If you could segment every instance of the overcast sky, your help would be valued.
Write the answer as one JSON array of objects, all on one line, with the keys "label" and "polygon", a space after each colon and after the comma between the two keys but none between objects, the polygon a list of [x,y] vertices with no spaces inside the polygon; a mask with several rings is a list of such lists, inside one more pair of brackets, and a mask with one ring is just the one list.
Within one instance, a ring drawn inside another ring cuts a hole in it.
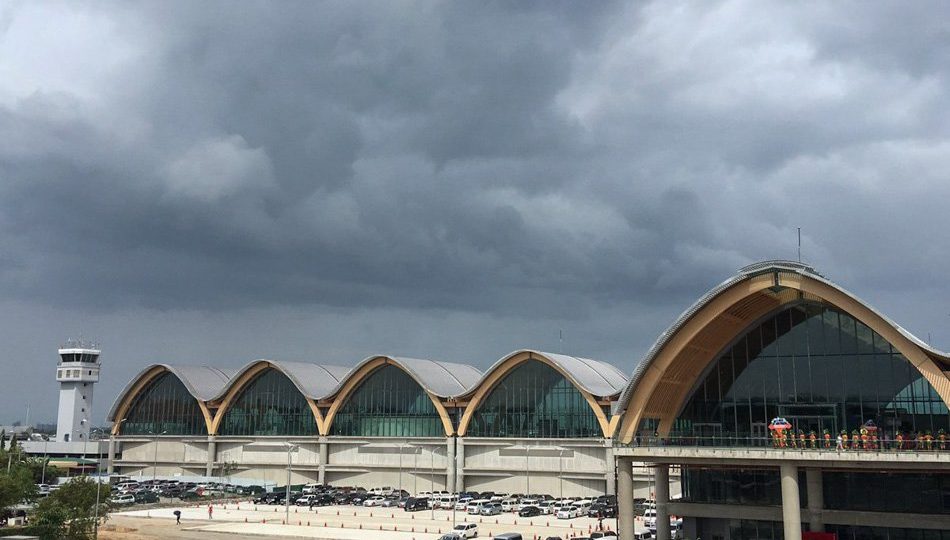
[{"label": "overcast sky", "polygon": [[797,257],[796,227],[802,227],[803,259],[936,346],[950,347],[950,211],[950,5],[944,2],[625,2],[142,2],[0,2],[0,333],[6,353],[0,361],[0,423],[23,418],[29,404],[34,422],[54,420],[56,347],[70,336],[100,340],[104,370],[96,395],[95,422],[100,423],[122,385],[153,362],[238,366],[260,357],[349,365],[372,353],[389,353],[465,362],[484,368],[512,349],[538,348],[606,360],[629,372],[662,330],[702,293],[754,260]]}]

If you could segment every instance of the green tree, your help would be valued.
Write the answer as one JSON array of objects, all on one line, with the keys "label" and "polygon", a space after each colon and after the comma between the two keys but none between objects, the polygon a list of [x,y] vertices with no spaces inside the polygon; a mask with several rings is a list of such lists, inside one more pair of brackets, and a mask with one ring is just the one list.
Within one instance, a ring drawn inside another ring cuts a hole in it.
[{"label": "green tree", "polygon": [[[49,465],[50,458],[36,457],[28,458],[23,463],[30,469],[35,484],[43,483],[45,476],[45,483],[50,483],[58,477],[66,475],[66,471],[58,467]],[[46,465],[44,476],[44,464]]]},{"label": "green tree", "polygon": [[100,519],[105,520],[110,507],[108,502],[111,489],[108,485],[102,485],[86,477],[79,477],[68,482],[40,502],[36,509],[33,523],[42,540],[85,540],[92,538],[95,528],[95,512],[98,488],[99,492],[98,496],[99,504],[98,515]]}]

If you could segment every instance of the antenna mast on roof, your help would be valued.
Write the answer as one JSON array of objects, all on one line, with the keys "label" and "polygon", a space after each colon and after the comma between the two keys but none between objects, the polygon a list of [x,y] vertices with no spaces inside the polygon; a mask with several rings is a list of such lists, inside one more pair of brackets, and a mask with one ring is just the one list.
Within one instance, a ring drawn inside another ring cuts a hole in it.
[{"label": "antenna mast on roof", "polygon": [[798,262],[801,263],[801,227],[797,227],[798,235]]},{"label": "antenna mast on roof", "polygon": [[559,330],[559,354],[563,354],[563,331],[560,327]]}]

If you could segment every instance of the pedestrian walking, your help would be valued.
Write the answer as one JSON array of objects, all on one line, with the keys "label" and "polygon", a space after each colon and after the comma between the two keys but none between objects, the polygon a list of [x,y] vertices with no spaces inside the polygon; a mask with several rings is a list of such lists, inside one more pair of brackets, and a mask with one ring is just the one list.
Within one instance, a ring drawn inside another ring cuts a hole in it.
[{"label": "pedestrian walking", "polygon": [[176,510],[172,513],[175,515],[176,519],[176,525],[180,525],[181,513],[181,511],[180,510]]},{"label": "pedestrian walking", "polygon": [[208,519],[210,520],[212,519],[213,511],[213,505],[209,504],[208,509]]}]

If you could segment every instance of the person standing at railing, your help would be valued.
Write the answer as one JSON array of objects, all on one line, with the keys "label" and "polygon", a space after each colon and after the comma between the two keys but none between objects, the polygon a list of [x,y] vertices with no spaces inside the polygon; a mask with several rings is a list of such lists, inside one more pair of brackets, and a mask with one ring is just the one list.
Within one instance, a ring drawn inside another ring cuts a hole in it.
[{"label": "person standing at railing", "polygon": [[947,450],[947,436],[945,431],[942,427],[938,432],[938,446],[940,450]]},{"label": "person standing at railing", "polygon": [[844,442],[843,437],[841,433],[839,433],[836,438],[836,451],[839,452],[844,449]]},{"label": "person standing at railing", "polygon": [[898,451],[903,450],[904,443],[904,439],[903,434],[899,431],[898,430],[895,437],[896,441],[896,448]]}]

